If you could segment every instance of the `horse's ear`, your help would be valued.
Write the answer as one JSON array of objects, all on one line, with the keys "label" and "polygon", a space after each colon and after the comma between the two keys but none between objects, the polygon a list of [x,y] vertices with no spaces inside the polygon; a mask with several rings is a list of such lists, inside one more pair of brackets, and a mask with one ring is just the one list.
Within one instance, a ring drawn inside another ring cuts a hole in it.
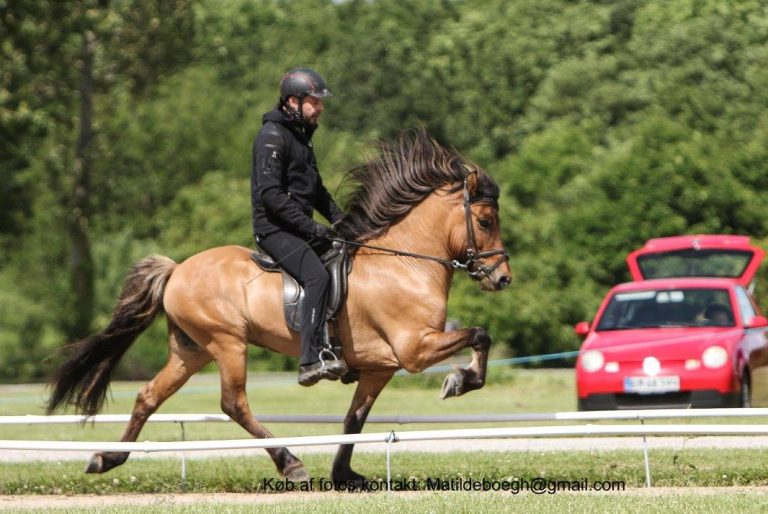
[{"label": "horse's ear", "polygon": [[468,174],[466,177],[467,187],[470,197],[476,196],[478,185],[478,174],[476,170],[468,170]]}]

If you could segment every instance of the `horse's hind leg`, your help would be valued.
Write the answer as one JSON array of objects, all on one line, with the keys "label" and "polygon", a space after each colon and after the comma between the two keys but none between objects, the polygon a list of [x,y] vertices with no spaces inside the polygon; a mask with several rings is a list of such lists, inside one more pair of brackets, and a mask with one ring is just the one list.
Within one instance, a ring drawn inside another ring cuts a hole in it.
[{"label": "horse's hind leg", "polygon": [[[392,377],[394,371],[383,370],[378,373],[362,372],[349,409],[344,421],[344,434],[356,434],[361,432],[367,417],[377,397]],[[354,444],[345,444],[340,446],[333,463],[331,478],[334,484],[338,487],[343,483],[347,491],[361,486],[366,478],[351,469],[351,461]]]},{"label": "horse's hind leg", "polygon": [[[195,373],[211,360],[211,356],[174,325],[169,322],[169,345],[170,353],[168,361],[163,369],[148,383],[144,386],[137,396],[130,420],[120,440],[122,442],[132,442],[136,441],[141,430],[150,415],[156,411],[164,401],[177,391]],[[86,473],[102,473],[122,464],[127,460],[130,452],[101,452],[93,455],[86,469]]]},{"label": "horse's hind leg", "polygon": [[[246,393],[246,359],[247,351],[246,344],[239,340],[230,336],[224,336],[215,338],[215,343],[208,346],[215,353],[215,357],[220,369],[222,393],[221,400],[221,407],[223,411],[252,435],[257,438],[272,438],[272,434],[262,425],[253,416],[248,403]],[[302,462],[285,447],[266,449],[281,475],[291,482],[302,482],[309,481],[310,476]]]}]

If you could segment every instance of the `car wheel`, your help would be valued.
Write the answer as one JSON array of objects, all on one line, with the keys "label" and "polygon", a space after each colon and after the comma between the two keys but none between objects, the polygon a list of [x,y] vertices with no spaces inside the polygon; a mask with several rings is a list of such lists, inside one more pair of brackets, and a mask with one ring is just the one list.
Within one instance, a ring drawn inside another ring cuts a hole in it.
[{"label": "car wheel", "polygon": [[746,372],[741,381],[741,385],[739,395],[739,407],[744,408],[751,408],[751,390],[749,376]]}]

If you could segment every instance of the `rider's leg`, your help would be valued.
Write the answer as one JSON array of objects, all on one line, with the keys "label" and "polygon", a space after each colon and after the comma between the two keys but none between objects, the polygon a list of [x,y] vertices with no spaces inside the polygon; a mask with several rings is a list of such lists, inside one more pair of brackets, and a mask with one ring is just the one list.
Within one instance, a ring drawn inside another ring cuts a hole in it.
[{"label": "rider's leg", "polygon": [[279,232],[260,239],[259,245],[279,262],[280,266],[298,281],[304,289],[304,297],[302,305],[301,328],[301,342],[299,384],[310,386],[322,379],[336,379],[348,371],[343,360],[335,358],[332,352],[323,351],[326,307],[330,278],[318,256],[307,242],[293,233]]}]

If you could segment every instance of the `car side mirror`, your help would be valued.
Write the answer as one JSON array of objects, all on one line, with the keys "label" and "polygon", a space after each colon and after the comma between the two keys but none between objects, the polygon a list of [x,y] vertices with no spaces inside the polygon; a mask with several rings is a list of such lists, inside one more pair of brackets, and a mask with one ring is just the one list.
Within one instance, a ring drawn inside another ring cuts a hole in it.
[{"label": "car side mirror", "polygon": [[590,323],[587,321],[582,321],[578,323],[577,323],[574,328],[576,334],[582,337],[586,336],[589,333],[590,329]]},{"label": "car side mirror", "polygon": [[764,316],[754,316],[750,321],[747,326],[747,328],[759,328],[768,327],[768,319]]}]

